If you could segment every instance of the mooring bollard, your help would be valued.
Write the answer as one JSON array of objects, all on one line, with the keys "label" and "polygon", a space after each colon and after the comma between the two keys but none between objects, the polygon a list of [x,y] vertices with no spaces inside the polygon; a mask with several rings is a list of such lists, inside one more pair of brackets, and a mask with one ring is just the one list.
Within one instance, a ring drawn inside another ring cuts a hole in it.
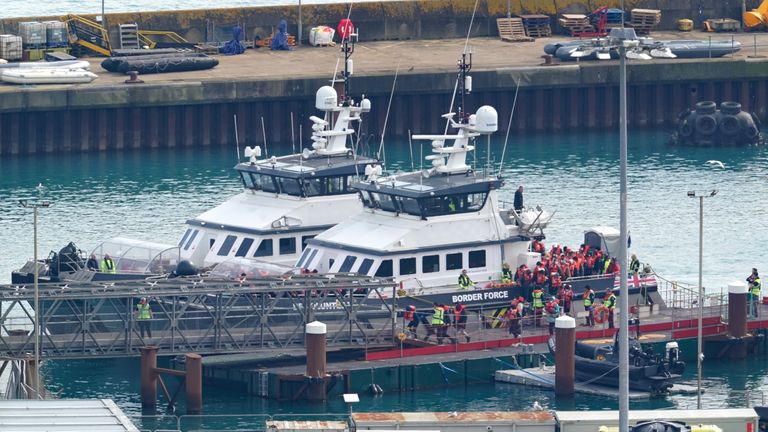
[{"label": "mooring bollard", "polygon": [[141,359],[141,399],[142,409],[154,410],[156,408],[157,394],[157,376],[155,372],[157,365],[157,357],[158,347],[153,346],[140,347]]},{"label": "mooring bollard", "polygon": [[574,318],[566,315],[557,318],[555,322],[555,394],[558,396],[568,396],[574,394],[575,364],[575,334],[576,322]]},{"label": "mooring bollard", "polygon": [[728,283],[728,334],[734,338],[741,338],[747,335],[747,318],[749,305],[747,303],[747,298],[748,288],[745,282],[738,281]]},{"label": "mooring bollard", "polygon": [[189,353],[186,356],[186,379],[185,383],[186,397],[186,404],[187,414],[199,414],[202,410],[202,358],[199,354]]},{"label": "mooring bollard", "polygon": [[326,336],[327,330],[325,324],[318,321],[314,321],[306,325],[306,356],[307,362],[306,375],[310,382],[308,389],[308,398],[311,400],[325,400],[325,394],[326,356]]}]

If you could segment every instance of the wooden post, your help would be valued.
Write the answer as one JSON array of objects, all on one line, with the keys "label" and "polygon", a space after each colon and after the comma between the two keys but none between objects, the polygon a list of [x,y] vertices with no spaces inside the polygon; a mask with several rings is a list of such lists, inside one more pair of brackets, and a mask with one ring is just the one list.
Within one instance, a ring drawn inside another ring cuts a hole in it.
[{"label": "wooden post", "polygon": [[157,375],[154,370],[157,366],[157,357],[158,347],[154,346],[146,346],[140,348],[141,358],[141,399],[142,409],[155,410],[157,399]]},{"label": "wooden post", "polygon": [[311,400],[325,400],[325,394],[326,356],[326,336],[327,330],[325,324],[318,321],[314,321],[306,325],[306,356],[307,362],[306,375],[310,383],[308,390],[308,398]]},{"label": "wooden post", "polygon": [[202,410],[202,358],[199,354],[189,353],[186,356],[186,400],[187,414],[199,414]]},{"label": "wooden post", "polygon": [[747,298],[748,288],[746,283],[739,281],[728,283],[729,300],[728,307],[728,332],[731,337],[736,338],[741,338],[747,335],[747,317],[748,309]]},{"label": "wooden post", "polygon": [[555,362],[556,366],[555,377],[555,394],[558,396],[568,396],[574,394],[575,360],[575,333],[576,323],[574,318],[564,315],[556,319],[555,324]]}]

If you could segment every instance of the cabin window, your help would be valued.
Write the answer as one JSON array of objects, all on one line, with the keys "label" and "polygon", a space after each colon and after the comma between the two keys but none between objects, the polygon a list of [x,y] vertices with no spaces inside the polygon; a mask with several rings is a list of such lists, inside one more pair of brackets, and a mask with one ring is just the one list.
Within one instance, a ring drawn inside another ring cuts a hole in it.
[{"label": "cabin window", "polygon": [[302,236],[302,250],[306,248],[308,244],[308,241],[314,238],[316,236],[314,235],[308,235],[306,236]]},{"label": "cabin window", "polygon": [[421,199],[420,203],[425,216],[434,216],[460,213],[473,212],[481,210],[487,197],[487,192],[482,192],[478,193],[473,193],[457,195],[441,196],[430,197]]},{"label": "cabin window", "polygon": [[315,249],[311,251],[311,253],[305,263],[304,263],[306,268],[310,268],[309,267],[314,260],[319,250]]},{"label": "cabin window", "polygon": [[278,192],[276,184],[273,178],[273,176],[260,174],[262,175],[255,175],[256,179],[256,183],[257,189],[262,190],[268,192]]},{"label": "cabin window", "polygon": [[260,243],[253,256],[256,257],[264,257],[273,255],[273,239],[264,239]]},{"label": "cabin window", "polygon": [[431,255],[422,257],[422,272],[426,273],[439,272],[439,255]]},{"label": "cabin window", "polygon": [[189,229],[187,229],[181,239],[178,244],[179,247],[182,247],[187,238],[192,230],[191,228]]},{"label": "cabin window", "polygon": [[303,251],[296,266],[299,268],[304,268],[304,265],[312,251],[312,249],[307,248],[303,250]]},{"label": "cabin window", "polygon": [[401,197],[400,200],[400,204],[403,212],[409,214],[417,216],[423,216],[418,202],[415,198],[411,198]]},{"label": "cabin window", "polygon": [[371,268],[374,261],[372,259],[366,258],[364,258],[360,266],[357,271],[357,273],[367,275]]},{"label": "cabin window", "polygon": [[348,255],[344,260],[340,268],[339,267],[339,272],[344,273],[349,272],[353,266],[357,258],[356,256]]},{"label": "cabin window", "polygon": [[346,177],[325,177],[325,194],[329,195],[345,193],[346,189]]},{"label": "cabin window", "polygon": [[235,256],[238,257],[245,257],[250,249],[254,241],[254,239],[250,238],[244,238],[237,250]]},{"label": "cabin window", "polygon": [[188,250],[192,243],[195,239],[199,231],[200,230],[195,229],[190,237],[184,247],[184,250]]},{"label": "cabin window", "polygon": [[302,196],[302,190],[300,186],[299,181],[295,179],[276,177],[276,180],[279,185],[279,190],[283,193],[294,196]]},{"label": "cabin window", "polygon": [[232,235],[228,235],[225,239],[220,248],[218,252],[219,257],[220,256],[225,256],[229,255],[230,250],[235,242],[237,238],[237,237]]},{"label": "cabin window", "polygon": [[375,274],[376,277],[393,277],[393,262],[390,258],[382,261],[377,270]]},{"label": "cabin window", "polygon": [[416,273],[416,258],[404,258],[399,261],[400,266],[400,270],[399,275],[410,275]]},{"label": "cabin window", "polygon": [[446,270],[459,270],[463,268],[463,258],[462,253],[452,253],[446,255]]},{"label": "cabin window", "polygon": [[469,267],[472,268],[486,267],[486,250],[476,250],[474,251],[470,251],[468,255],[469,255]]},{"label": "cabin window", "polygon": [[279,241],[279,245],[280,255],[295,254],[296,252],[296,239],[292,237],[288,238],[281,238]]},{"label": "cabin window", "polygon": [[256,188],[256,186],[253,178],[250,173],[246,172],[240,172],[241,178],[245,187],[248,188],[252,189]]},{"label": "cabin window", "polygon": [[215,239],[211,238],[213,239],[209,239],[209,250],[213,249],[213,247],[215,243]]}]

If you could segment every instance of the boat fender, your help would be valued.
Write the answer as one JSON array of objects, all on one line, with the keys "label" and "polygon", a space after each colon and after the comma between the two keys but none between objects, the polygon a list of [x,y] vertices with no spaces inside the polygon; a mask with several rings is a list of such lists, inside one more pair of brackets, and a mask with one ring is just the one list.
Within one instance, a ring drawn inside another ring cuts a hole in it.
[{"label": "boat fender", "polygon": [[593,312],[593,316],[595,323],[600,324],[604,323],[607,319],[608,313],[608,309],[601,305],[596,308],[595,308]]},{"label": "boat fender", "polygon": [[713,115],[705,114],[707,115],[699,115],[697,118],[695,123],[697,132],[703,135],[710,135],[714,134],[717,129],[717,121]]},{"label": "boat fender", "polygon": [[697,114],[714,114],[717,108],[717,104],[713,101],[702,101],[695,104],[695,110]]},{"label": "boat fender", "polygon": [[721,113],[731,115],[736,115],[740,113],[742,107],[740,103],[736,102],[731,102],[727,101],[721,103],[720,108]]},{"label": "boat fender", "polygon": [[684,121],[681,125],[679,129],[679,132],[680,136],[684,137],[688,137],[692,136],[694,132],[694,128],[692,126],[688,121]]},{"label": "boat fender", "polygon": [[744,133],[747,138],[752,139],[756,138],[758,134],[758,132],[757,128],[753,125],[749,125],[744,129]]},{"label": "boat fender", "polygon": [[346,155],[347,158],[352,158],[353,156],[353,152],[350,148],[350,150],[347,150]]},{"label": "boat fender", "polygon": [[730,114],[723,115],[721,119],[720,126],[721,133],[724,135],[731,136],[738,134],[739,130],[739,124],[738,120],[736,116]]}]

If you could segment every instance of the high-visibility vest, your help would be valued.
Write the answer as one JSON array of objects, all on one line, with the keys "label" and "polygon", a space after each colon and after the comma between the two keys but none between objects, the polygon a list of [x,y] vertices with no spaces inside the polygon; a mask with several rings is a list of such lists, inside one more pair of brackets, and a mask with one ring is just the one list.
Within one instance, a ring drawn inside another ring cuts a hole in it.
[{"label": "high-visibility vest", "polygon": [[751,295],[754,296],[759,297],[761,293],[761,283],[760,278],[755,278],[753,282],[752,286],[750,290]]},{"label": "high-visibility vest", "polygon": [[101,272],[106,273],[116,273],[115,267],[113,262],[111,258],[104,258],[101,263]]},{"label": "high-visibility vest", "polygon": [[606,261],[605,259],[603,273],[606,273],[611,265],[613,260],[611,259],[607,259]]},{"label": "high-visibility vest", "polygon": [[585,291],[583,295],[583,303],[585,307],[586,308],[590,307],[593,304],[595,295],[593,291],[589,290],[590,291]]},{"label": "high-visibility vest", "polygon": [[616,298],[615,294],[611,293],[607,300],[606,299],[605,306],[609,309],[613,309],[615,308]]},{"label": "high-visibility vest", "polygon": [[460,288],[463,289],[468,289],[472,282],[468,276],[468,275],[461,274],[458,278],[458,283]]},{"label": "high-visibility vest", "polygon": [[542,300],[543,293],[542,291],[537,289],[532,292],[533,302],[533,307],[536,308],[543,308],[544,304]]},{"label": "high-visibility vest", "polygon": [[444,323],[444,309],[440,308],[436,309],[435,308],[432,318],[432,325],[443,325]]},{"label": "high-visibility vest", "polygon": [[140,302],[137,306],[138,314],[137,320],[147,320],[151,319],[151,309],[148,303],[142,304]]},{"label": "high-visibility vest", "polygon": [[504,283],[508,283],[512,281],[512,274],[511,270],[507,268],[503,268],[502,271],[501,282]]}]

